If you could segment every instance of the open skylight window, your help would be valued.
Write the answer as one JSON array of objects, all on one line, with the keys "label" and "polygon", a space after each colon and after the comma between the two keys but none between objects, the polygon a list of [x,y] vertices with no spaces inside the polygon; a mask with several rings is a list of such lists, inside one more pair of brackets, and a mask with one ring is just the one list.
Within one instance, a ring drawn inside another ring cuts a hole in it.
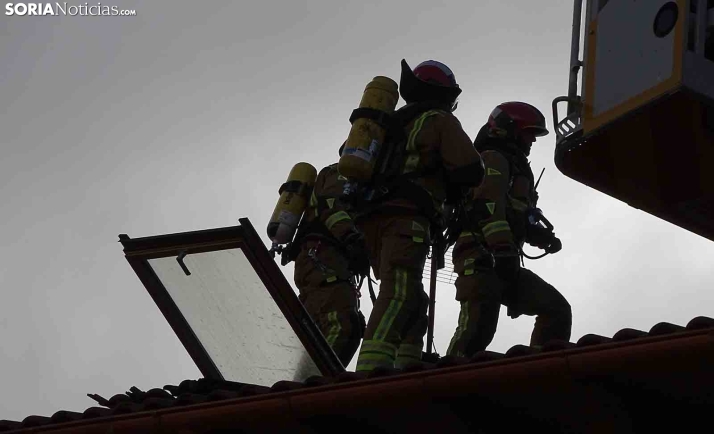
[{"label": "open skylight window", "polygon": [[302,381],[313,375],[334,375],[345,370],[300,303],[291,287],[247,219],[240,219],[241,226],[133,239],[120,234],[126,258],[205,377],[268,386],[280,380]]}]

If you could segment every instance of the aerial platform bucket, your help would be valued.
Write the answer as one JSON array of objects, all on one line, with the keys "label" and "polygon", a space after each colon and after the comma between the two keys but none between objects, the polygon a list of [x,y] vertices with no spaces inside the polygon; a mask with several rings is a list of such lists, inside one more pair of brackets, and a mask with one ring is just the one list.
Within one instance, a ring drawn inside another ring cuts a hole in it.
[{"label": "aerial platform bucket", "polygon": [[[641,1],[625,0],[575,0],[569,95],[552,101],[556,136],[555,162],[560,171],[571,178],[642,210],[714,241],[714,0]],[[579,61],[580,28],[583,3],[585,4],[584,59]],[[557,108],[560,102],[569,103],[565,118],[559,120]],[[583,68],[581,93],[577,88],[578,70]]]}]

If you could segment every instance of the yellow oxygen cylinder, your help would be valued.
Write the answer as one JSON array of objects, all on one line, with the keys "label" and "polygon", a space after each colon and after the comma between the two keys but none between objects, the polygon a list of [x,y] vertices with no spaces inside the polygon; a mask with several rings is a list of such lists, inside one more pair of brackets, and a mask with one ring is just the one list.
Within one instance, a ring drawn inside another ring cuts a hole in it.
[{"label": "yellow oxygen cylinder", "polygon": [[[375,121],[369,118],[361,117],[354,120],[338,165],[339,173],[354,182],[367,182],[371,180],[376,162],[376,157],[380,147],[384,142],[386,130]],[[376,76],[365,88],[359,107],[381,111],[389,115],[393,114],[399,97],[398,86],[396,82],[385,76]]]},{"label": "yellow oxygen cylinder", "polygon": [[280,187],[279,191],[280,197],[277,203],[267,228],[267,233],[273,244],[286,244],[292,241],[301,218],[306,208],[314,186],[317,174],[316,168],[306,162],[301,162],[294,165],[289,174],[287,181]]}]

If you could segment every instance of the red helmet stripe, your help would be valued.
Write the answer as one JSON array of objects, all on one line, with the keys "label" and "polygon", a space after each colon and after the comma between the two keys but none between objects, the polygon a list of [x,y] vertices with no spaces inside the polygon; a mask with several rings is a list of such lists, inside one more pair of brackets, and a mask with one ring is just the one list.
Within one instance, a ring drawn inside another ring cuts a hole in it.
[{"label": "red helmet stripe", "polygon": [[452,71],[447,66],[440,62],[432,60],[428,60],[419,64],[414,70],[414,75],[425,82],[434,81],[443,86],[456,87],[456,82],[455,77]]}]

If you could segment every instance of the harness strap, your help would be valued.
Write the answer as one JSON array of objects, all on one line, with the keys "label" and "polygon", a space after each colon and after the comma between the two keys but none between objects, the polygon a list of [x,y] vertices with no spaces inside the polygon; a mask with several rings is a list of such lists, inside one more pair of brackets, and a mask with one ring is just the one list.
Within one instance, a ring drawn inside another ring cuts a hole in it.
[{"label": "harness strap", "polygon": [[312,187],[305,183],[301,181],[294,180],[283,183],[279,189],[279,194],[281,194],[285,191],[295,193],[298,195],[306,198],[310,196],[312,192]]},{"label": "harness strap", "polygon": [[371,108],[365,108],[360,108],[354,109],[349,119],[350,123],[354,123],[356,120],[361,118],[370,119],[374,121],[384,128],[388,130],[394,127],[398,121],[391,115],[383,111]]},{"label": "harness strap", "polygon": [[373,304],[373,306],[376,301],[376,296],[373,287],[373,282],[371,278],[372,277],[367,276],[368,282],[368,287],[371,300]]}]

